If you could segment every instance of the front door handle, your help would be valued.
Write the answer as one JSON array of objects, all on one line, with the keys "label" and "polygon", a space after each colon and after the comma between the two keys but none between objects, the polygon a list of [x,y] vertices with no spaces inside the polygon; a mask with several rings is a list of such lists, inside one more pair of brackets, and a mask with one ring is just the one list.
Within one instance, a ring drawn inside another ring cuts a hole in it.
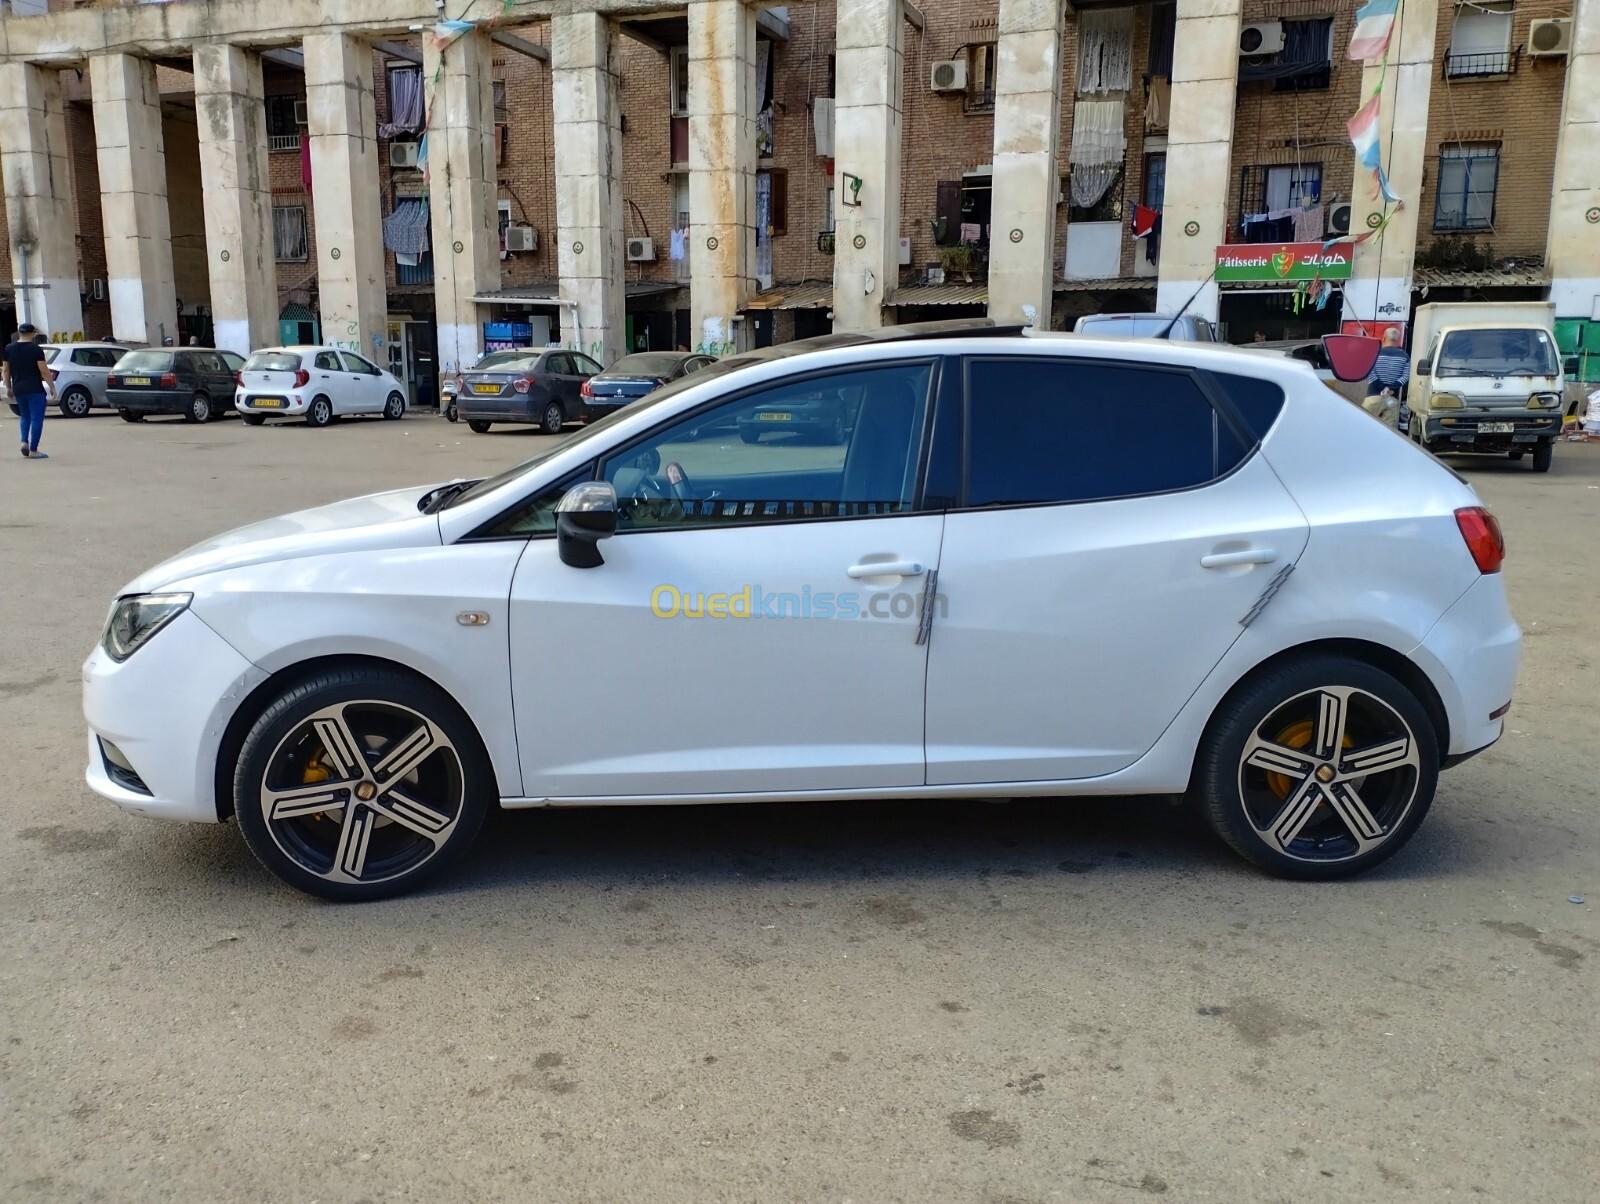
[{"label": "front door handle", "polygon": [[856,579],[895,576],[905,577],[922,575],[926,570],[921,563],[910,561],[887,561],[883,562],[864,562],[851,565],[846,571],[849,578]]},{"label": "front door handle", "polygon": [[1210,553],[1199,558],[1201,566],[1208,569],[1223,568],[1244,565],[1261,565],[1273,563],[1278,558],[1275,550],[1268,548],[1247,548],[1231,551]]}]

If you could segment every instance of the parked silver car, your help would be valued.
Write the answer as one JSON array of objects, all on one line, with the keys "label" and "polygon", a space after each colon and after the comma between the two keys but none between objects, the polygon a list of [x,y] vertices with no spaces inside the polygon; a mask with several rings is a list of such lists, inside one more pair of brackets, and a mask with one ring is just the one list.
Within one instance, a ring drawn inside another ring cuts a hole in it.
[{"label": "parked silver car", "polygon": [[[55,375],[58,406],[64,417],[81,417],[87,415],[92,407],[107,407],[106,378],[110,370],[128,349],[110,342],[84,342],[67,344],[43,344],[46,361]],[[18,412],[17,406],[6,396],[13,414]]]}]

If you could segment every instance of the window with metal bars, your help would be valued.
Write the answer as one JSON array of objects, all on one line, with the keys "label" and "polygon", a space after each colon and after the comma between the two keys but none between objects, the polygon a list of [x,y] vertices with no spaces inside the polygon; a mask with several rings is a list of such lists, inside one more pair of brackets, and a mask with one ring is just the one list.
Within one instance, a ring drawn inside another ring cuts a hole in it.
[{"label": "window with metal bars", "polygon": [[1499,144],[1451,144],[1440,149],[1433,230],[1440,231],[1475,231],[1492,229],[1501,149]]}]

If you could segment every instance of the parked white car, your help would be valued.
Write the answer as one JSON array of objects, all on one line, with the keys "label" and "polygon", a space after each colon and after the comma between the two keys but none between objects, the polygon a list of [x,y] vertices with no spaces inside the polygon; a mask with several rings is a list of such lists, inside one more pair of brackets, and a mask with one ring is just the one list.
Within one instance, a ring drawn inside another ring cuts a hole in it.
[{"label": "parked white car", "polygon": [[[1512,695],[1521,642],[1499,571],[1504,547],[1495,521],[1461,477],[1328,391],[1304,363],[1189,342],[987,334],[967,327],[842,336],[726,359],[609,415],[536,458],[481,481],[390,491],[271,519],[198,545],[126,585],[83,672],[90,786],[133,813],[212,823],[233,816],[259,860],[288,883],[329,898],[366,899],[403,891],[461,856],[492,807],[797,800],[1189,793],[1223,839],[1260,867],[1291,878],[1332,878],[1372,867],[1411,838],[1432,802],[1439,771],[1495,742]],[[742,419],[827,393],[851,411],[842,444],[774,431],[753,444],[737,437]]]},{"label": "parked white car", "polygon": [[[85,342],[69,344],[43,344],[46,360],[55,378],[57,405],[63,417],[82,417],[88,415],[92,408],[107,406],[107,375],[127,349],[117,344],[105,342]],[[0,385],[0,399],[7,401],[13,415],[19,411],[4,385]]]},{"label": "parked white car", "polygon": [[400,419],[406,411],[405,391],[398,379],[356,352],[327,346],[292,346],[258,350],[244,363],[235,397],[235,407],[248,425],[260,425],[269,416],[303,416],[308,425],[321,427],[347,415],[380,415],[388,419]]}]

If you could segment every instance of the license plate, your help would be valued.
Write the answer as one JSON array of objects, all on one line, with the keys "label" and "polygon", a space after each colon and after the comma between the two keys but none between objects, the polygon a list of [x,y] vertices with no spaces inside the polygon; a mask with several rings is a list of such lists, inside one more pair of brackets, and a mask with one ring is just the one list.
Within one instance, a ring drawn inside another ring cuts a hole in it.
[{"label": "license plate", "polygon": [[253,398],[250,403],[252,407],[257,409],[270,408],[272,409],[283,408],[285,403],[282,399],[274,398]]},{"label": "license plate", "polygon": [[501,391],[501,386],[494,384],[489,384],[479,383],[472,386],[473,392],[477,394],[491,394],[498,395]]},{"label": "license plate", "polygon": [[775,422],[787,422],[792,420],[792,415],[788,412],[762,412],[759,416],[760,421]]},{"label": "license plate", "polygon": [[1485,423],[1479,423],[1477,429],[1479,434],[1509,434],[1514,432],[1515,424],[1511,422],[1489,422]]},{"label": "license plate", "polygon": [[132,386],[136,385],[141,386],[147,386],[151,384],[151,378],[147,376],[129,376],[125,378],[125,384]]}]

